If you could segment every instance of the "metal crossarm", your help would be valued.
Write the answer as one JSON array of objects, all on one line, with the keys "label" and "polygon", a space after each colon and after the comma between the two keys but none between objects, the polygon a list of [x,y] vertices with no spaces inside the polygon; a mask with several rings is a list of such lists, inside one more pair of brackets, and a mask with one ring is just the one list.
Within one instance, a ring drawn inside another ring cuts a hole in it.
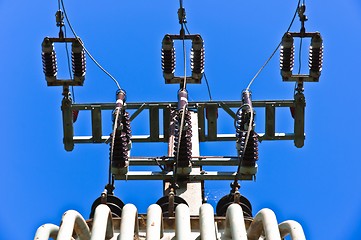
[{"label": "metal crossarm", "polygon": [[[265,133],[259,133],[259,137],[260,141],[269,140],[294,140],[297,147],[302,147],[304,140],[304,111],[305,105],[304,96],[299,96],[294,100],[271,100],[253,101],[252,103],[254,108],[264,109],[265,113]],[[106,103],[70,104],[63,101],[62,108],[64,124],[64,141],[65,149],[69,151],[73,149],[74,144],[83,143],[105,143],[109,136],[103,136],[102,117],[103,111],[112,111],[114,108],[114,103]],[[199,139],[201,142],[212,141],[235,141],[236,137],[234,132],[228,133],[219,133],[217,128],[218,118],[218,111],[223,111],[229,115],[232,119],[235,119],[235,109],[242,105],[241,101],[202,101],[198,102],[188,102],[188,108],[198,113]],[[170,110],[177,107],[177,102],[147,102],[145,103],[127,103],[126,107],[131,113],[130,121],[134,121],[142,112],[148,112],[149,120],[149,130],[147,134],[141,135],[132,135],[132,142],[168,142],[169,136]],[[294,132],[288,133],[277,133],[275,129],[275,123],[276,109],[281,108],[295,108],[294,120]],[[71,111],[91,111],[91,118],[92,134],[88,136],[76,136],[73,134],[74,130],[74,125],[72,118]],[[161,130],[160,125],[162,119],[163,125]]]},{"label": "metal crossarm", "polygon": [[[122,175],[115,175],[115,180],[156,180],[171,181],[173,176],[173,171],[168,172],[154,171],[130,171],[126,174]],[[191,172],[187,177],[188,181],[192,182],[193,181],[217,180],[234,180],[237,173],[235,172],[210,171],[203,171],[205,172],[195,173]],[[253,180],[257,169],[254,169],[254,174],[242,174],[238,179],[245,180]]]}]

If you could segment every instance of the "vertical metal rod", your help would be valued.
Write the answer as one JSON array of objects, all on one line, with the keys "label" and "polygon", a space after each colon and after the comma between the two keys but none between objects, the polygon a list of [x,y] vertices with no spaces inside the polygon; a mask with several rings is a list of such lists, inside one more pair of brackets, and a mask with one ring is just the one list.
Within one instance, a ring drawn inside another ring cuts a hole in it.
[{"label": "vertical metal rod", "polygon": [[150,134],[150,138],[152,141],[155,140],[159,140],[159,109],[157,105],[150,105],[149,110],[149,114]]},{"label": "vertical metal rod", "polygon": [[171,111],[170,107],[168,107],[163,109],[163,134],[164,138],[163,141],[166,142],[168,141],[170,135],[170,131]]},{"label": "vertical metal rod", "polygon": [[297,148],[300,148],[304,146],[304,126],[305,110],[305,106],[306,104],[304,94],[300,92],[299,92],[295,94],[295,105],[294,124],[294,133],[295,137],[294,139],[294,143]]},{"label": "vertical metal rod", "polygon": [[72,151],[74,148],[74,143],[73,138],[74,134],[73,123],[72,108],[71,110],[72,101],[69,95],[69,89],[64,87],[64,94],[63,92],[64,97],[62,101],[61,110],[62,110],[63,126],[63,139],[64,147],[66,151]]},{"label": "vertical metal rod", "polygon": [[216,140],[217,136],[217,126],[218,104],[216,103],[212,104],[211,104],[206,107],[206,114],[208,129],[207,139],[210,140]]},{"label": "vertical metal rod", "polygon": [[91,110],[92,128],[92,140],[97,143],[102,142],[102,124],[101,107],[99,106],[91,106]]},{"label": "vertical metal rod", "polygon": [[205,128],[204,111],[204,106],[202,105],[198,105],[197,107],[198,123],[198,129],[199,137],[199,141],[205,141]]},{"label": "vertical metal rod", "polygon": [[265,113],[266,113],[265,130],[265,135],[270,138],[276,137],[275,136],[275,117],[276,119],[275,110],[275,106],[272,104],[266,104]]}]

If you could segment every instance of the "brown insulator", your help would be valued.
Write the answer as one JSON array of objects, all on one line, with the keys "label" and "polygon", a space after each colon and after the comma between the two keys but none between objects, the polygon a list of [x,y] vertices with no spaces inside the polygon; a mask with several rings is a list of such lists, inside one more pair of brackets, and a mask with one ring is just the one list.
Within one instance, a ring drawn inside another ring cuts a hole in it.
[{"label": "brown insulator", "polygon": [[175,72],[176,62],[175,50],[174,46],[174,42],[169,35],[165,35],[162,42],[162,57],[161,55],[162,61],[162,66],[163,72],[167,74],[171,74]]},{"label": "brown insulator", "polygon": [[85,76],[86,68],[86,63],[85,52],[81,43],[79,41],[81,40],[79,40],[72,43],[72,54],[71,52],[72,58],[72,70],[75,78],[76,77],[81,78]]},{"label": "brown insulator", "polygon": [[312,37],[309,52],[309,63],[310,75],[317,78],[320,76],[320,72],[322,71],[323,59],[323,41],[320,34],[319,33]]},{"label": "brown insulator", "polygon": [[[178,166],[181,167],[188,167],[192,157],[192,134],[191,121],[190,112],[186,109],[184,120],[183,128],[181,134],[180,131],[181,119],[182,115],[182,111],[180,111],[176,114],[174,119],[175,125],[174,147],[174,156],[178,156]],[[178,144],[179,146],[179,151],[177,155],[178,148]],[[180,139],[180,144],[179,142]]]},{"label": "brown insulator", "polygon": [[193,40],[192,42],[191,57],[190,56],[191,64],[191,68],[192,72],[197,73],[195,74],[200,74],[204,72],[205,58],[205,52],[203,44],[203,41],[200,36],[196,36]]},{"label": "brown insulator", "polygon": [[288,33],[285,33],[282,39],[282,42],[280,50],[280,62],[281,74],[284,79],[291,76],[294,65],[294,40],[290,33],[286,32]]},{"label": "brown insulator", "polygon": [[244,145],[242,151],[244,151],[243,158],[241,162],[241,166],[248,167],[254,167],[256,164],[257,159],[258,161],[258,135],[252,130],[249,137],[245,151],[244,150]]},{"label": "brown insulator", "polygon": [[[129,159],[128,153],[130,149],[131,130],[130,125],[129,113],[125,111],[124,111],[123,115],[120,121],[122,127],[117,131],[115,131],[115,137],[112,133],[110,137],[114,137],[113,155],[113,158],[111,159],[112,163],[111,163],[113,168],[122,168],[127,166],[128,164],[128,157]],[[112,155],[112,146],[110,146],[110,159]]]},{"label": "brown insulator", "polygon": [[56,54],[54,48],[54,44],[48,39],[50,38],[45,38],[42,44],[42,55],[43,71],[46,77],[55,77],[57,74],[57,63]]}]

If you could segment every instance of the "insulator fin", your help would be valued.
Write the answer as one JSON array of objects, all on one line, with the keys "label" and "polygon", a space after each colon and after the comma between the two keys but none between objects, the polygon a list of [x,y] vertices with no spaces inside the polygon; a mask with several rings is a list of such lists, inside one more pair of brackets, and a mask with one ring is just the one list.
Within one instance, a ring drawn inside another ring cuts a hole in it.
[{"label": "insulator fin", "polygon": [[191,69],[193,73],[198,74],[203,74],[204,70],[205,60],[205,51],[203,42],[202,38],[198,35],[193,39],[192,43],[191,56],[190,61],[191,59]]},{"label": "insulator fin", "polygon": [[162,57],[161,55],[162,61],[162,69],[164,74],[174,74],[176,65],[176,58],[175,53],[174,42],[169,35],[165,35],[162,42]]},{"label": "insulator fin", "polygon": [[83,47],[81,43],[79,41],[81,40],[79,40],[72,43],[72,72],[73,70],[74,77],[83,78],[84,78],[86,71],[86,63],[85,52]]},{"label": "insulator fin", "polygon": [[57,63],[56,54],[54,48],[54,44],[48,39],[50,38],[45,38],[42,44],[42,55],[43,71],[46,77],[56,77],[57,73]]},{"label": "insulator fin", "polygon": [[[131,140],[130,142],[131,136],[130,118],[128,112],[124,111],[124,113],[120,121],[121,125],[120,131],[116,131],[114,137],[112,132],[111,137],[115,138],[114,139],[113,153],[113,157],[111,160],[111,164],[113,168],[120,168],[127,167],[128,165],[128,160],[129,156],[128,155],[130,148]],[[111,147],[110,145],[110,159],[111,157],[112,145]]]},{"label": "insulator fin", "polygon": [[280,64],[281,74],[284,79],[286,79],[292,75],[292,71],[294,66],[294,40],[290,33],[286,32],[288,33],[285,33],[282,39],[282,42],[280,50]]},{"label": "insulator fin", "polygon": [[321,74],[323,62],[323,41],[320,34],[318,32],[316,35],[312,37],[311,42],[311,44],[309,50],[309,65],[310,73],[311,77],[318,79]]},{"label": "insulator fin", "polygon": [[[188,167],[192,157],[192,136],[191,119],[190,112],[186,109],[184,115],[185,113],[183,128],[181,134],[180,131],[181,119],[182,115],[182,111],[177,111],[173,113],[175,126],[178,126],[175,128],[174,141],[174,156],[177,156],[178,146],[179,143],[178,163],[178,167]],[[180,139],[180,144],[179,142]]]}]

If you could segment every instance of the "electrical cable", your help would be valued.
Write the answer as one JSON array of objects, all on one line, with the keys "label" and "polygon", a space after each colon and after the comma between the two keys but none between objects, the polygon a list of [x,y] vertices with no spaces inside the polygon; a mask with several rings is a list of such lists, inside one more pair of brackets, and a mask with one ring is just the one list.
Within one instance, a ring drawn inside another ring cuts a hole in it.
[{"label": "electrical cable", "polygon": [[[177,146],[176,160],[175,167],[173,175],[173,179],[175,185],[177,181],[177,173],[179,161],[179,154],[180,146],[182,138],[182,134],[184,125],[185,112],[186,108],[186,104],[185,104],[182,109],[181,122],[179,130],[179,138]],[[186,50],[185,45],[184,26],[184,16],[183,14],[181,21],[180,19],[181,29],[181,33],[183,33],[182,39],[183,55],[184,73],[183,88],[181,89],[186,90],[186,83],[187,79],[186,74]],[[184,8],[183,7],[183,0],[179,0],[180,5],[180,9]]]},{"label": "electrical cable", "polygon": [[[183,88],[185,91],[186,87],[187,78],[186,76],[187,72],[186,71],[186,54],[185,41],[185,37],[183,34],[182,40],[183,56],[184,72]],[[182,25],[182,30],[183,28],[183,23]]]},{"label": "electrical cable", "polygon": [[[249,90],[251,86],[254,81],[266,66],[273,57],[278,50],[282,43],[282,40],[277,46],[270,56],[262,66],[257,72],[253,78],[252,78],[247,87],[246,90]],[[287,33],[291,28],[297,15],[298,10],[301,0],[298,0],[298,2],[297,7],[290,24],[289,25],[286,31]]]},{"label": "electrical cable", "polygon": [[60,0],[63,9],[64,15],[68,24],[70,29],[75,37],[79,42],[82,46],[84,50],[92,61],[96,64],[97,67],[101,70],[109,77],[113,80],[119,90],[121,90],[122,89],[119,84],[117,80],[105,69],[104,69],[92,55],[85,46],[83,42],[79,40],[79,38],[71,24],[69,19],[67,15],[63,0]]},{"label": "electrical cable", "polygon": [[254,116],[254,112],[252,107],[248,104],[243,104],[239,110],[237,111],[239,111],[246,107],[250,110],[250,118],[248,127],[246,136],[245,141],[244,151],[242,151],[242,153],[239,159],[240,160],[238,164],[237,170],[237,174],[235,175],[234,186],[235,186],[239,179],[238,178],[239,172],[240,174],[241,164],[244,157],[244,155],[246,151],[247,146],[250,134],[252,128],[252,124]]},{"label": "electrical cable", "polygon": [[111,149],[110,156],[109,160],[108,179],[109,184],[111,184],[111,164],[113,160],[114,150],[115,138],[116,132],[118,125],[118,120],[120,113],[120,108],[118,107],[114,110],[116,111],[115,115],[115,119],[114,121],[112,137],[111,142]]},{"label": "electrical cable", "polygon": [[[249,138],[251,130],[251,125],[253,121],[254,113],[253,109],[248,105],[251,114],[250,115],[250,119],[249,123],[245,140],[245,145],[244,149],[245,149],[242,153],[240,157],[240,160],[238,164],[237,171],[234,182],[234,186],[235,186],[238,180],[238,176],[240,171],[241,165],[247,145]],[[282,43],[282,40],[277,46],[270,56],[262,66],[251,80],[248,85],[245,91],[249,91],[249,90],[251,86],[254,81],[266,66],[273,57],[278,50]],[[297,14],[301,0],[298,0],[298,2],[297,7],[290,23],[286,31],[287,33],[291,28],[292,26],[297,15]],[[241,109],[245,106],[244,105],[239,108]]]},{"label": "electrical cable", "polygon": [[[65,43],[65,47],[67,59],[68,72],[69,72],[70,79],[73,79],[71,68],[70,59],[69,51],[68,47],[68,43],[66,41]],[[75,100],[75,95],[74,86],[71,86],[71,90],[72,98],[73,102],[77,102]],[[65,39],[67,35],[66,29],[66,27],[64,24],[64,35]]]},{"label": "electrical cable", "polygon": [[298,61],[299,59],[299,63],[298,74],[302,73],[301,72],[302,64],[302,55],[301,57],[302,53],[301,55],[302,48],[303,38],[300,38],[299,54],[299,58]]},{"label": "electrical cable", "polygon": [[190,31],[189,31],[186,23],[184,23],[184,26],[188,35],[190,35]]},{"label": "electrical cable", "polygon": [[[203,75],[206,82],[207,89],[210,101],[212,101],[212,99],[210,87],[207,77],[205,72],[204,71]],[[190,35],[190,31],[189,31],[186,23],[184,23],[185,28],[188,35]]]},{"label": "electrical cable", "polygon": [[[301,55],[303,54],[301,54],[303,42],[303,38],[300,38],[299,54],[298,59],[299,63],[298,70],[298,75],[300,75],[302,66],[302,57]],[[298,84],[297,81],[296,81],[294,85],[294,94],[296,94]]]},{"label": "electrical cable", "polygon": [[211,101],[212,101],[212,97],[210,88],[208,80],[205,71],[203,75],[206,82],[206,86],[207,86],[208,93],[210,100]]},{"label": "electrical cable", "polygon": [[[300,40],[299,51],[298,59],[299,63],[298,71],[298,75],[300,75],[302,67],[302,56],[301,52],[302,52],[303,39],[301,36]],[[295,82],[294,89],[294,94],[296,93],[297,89],[297,82]],[[305,0],[303,0],[302,4],[305,5]]]}]

